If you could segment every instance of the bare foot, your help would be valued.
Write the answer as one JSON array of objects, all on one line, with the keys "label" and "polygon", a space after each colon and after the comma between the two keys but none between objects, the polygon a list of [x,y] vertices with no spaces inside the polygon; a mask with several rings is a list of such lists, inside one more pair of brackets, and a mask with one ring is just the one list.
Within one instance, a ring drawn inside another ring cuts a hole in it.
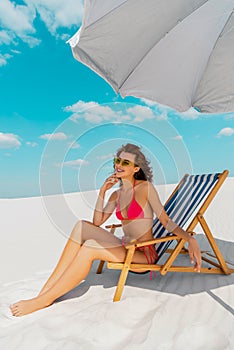
[{"label": "bare foot", "polygon": [[10,307],[12,314],[12,315],[17,317],[32,313],[33,312],[51,305],[51,304],[46,303],[40,298],[36,297],[28,300],[22,300],[10,306]]}]

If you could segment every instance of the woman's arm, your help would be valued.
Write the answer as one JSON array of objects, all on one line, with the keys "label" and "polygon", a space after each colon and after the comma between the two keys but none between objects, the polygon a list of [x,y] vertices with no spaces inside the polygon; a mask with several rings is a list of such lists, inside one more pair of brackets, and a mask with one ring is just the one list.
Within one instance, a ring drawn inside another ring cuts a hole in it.
[{"label": "woman's arm", "polygon": [[106,180],[100,190],[99,193],[94,212],[93,217],[93,224],[97,226],[101,225],[110,217],[114,210],[116,206],[117,193],[116,191],[112,193],[105,207],[104,206],[104,200],[106,191],[111,188],[118,182],[118,180],[114,174],[113,175],[106,179]]},{"label": "woman's arm", "polygon": [[197,242],[194,237],[191,236],[184,230],[174,222],[173,222],[167,214],[162,204],[161,203],[159,196],[153,184],[149,183],[148,194],[148,196],[149,202],[153,210],[158,218],[162,224],[168,231],[173,233],[180,237],[188,242],[188,247],[191,263],[194,264],[195,259],[196,261],[195,267],[196,271],[200,272],[201,264],[202,262],[200,249]]}]

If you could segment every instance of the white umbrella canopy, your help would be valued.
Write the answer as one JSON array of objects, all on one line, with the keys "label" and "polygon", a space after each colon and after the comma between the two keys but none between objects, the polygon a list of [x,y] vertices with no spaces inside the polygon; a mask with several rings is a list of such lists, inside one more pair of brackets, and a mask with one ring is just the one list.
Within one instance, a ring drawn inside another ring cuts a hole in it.
[{"label": "white umbrella canopy", "polygon": [[92,69],[106,80],[121,97],[130,96],[146,98],[171,107],[181,112],[185,111],[194,106],[202,112],[213,113],[229,112],[234,111],[234,0],[90,0],[86,0],[83,20],[81,28],[69,41],[75,58]]}]

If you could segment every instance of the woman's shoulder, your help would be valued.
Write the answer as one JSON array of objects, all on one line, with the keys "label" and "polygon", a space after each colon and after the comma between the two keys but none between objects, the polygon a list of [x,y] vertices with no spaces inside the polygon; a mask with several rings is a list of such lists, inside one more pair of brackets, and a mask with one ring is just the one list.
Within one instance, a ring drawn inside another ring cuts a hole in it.
[{"label": "woman's shoulder", "polygon": [[145,180],[136,180],[135,183],[135,188],[138,189],[140,190],[138,191],[142,191],[146,190],[145,191],[149,189],[152,185],[149,181]]},{"label": "woman's shoulder", "polygon": [[143,193],[144,192],[148,195],[149,193],[153,191],[154,193],[154,191],[158,192],[157,191],[154,185],[154,184],[149,181],[141,180],[137,180],[135,183],[136,190],[138,190]]}]

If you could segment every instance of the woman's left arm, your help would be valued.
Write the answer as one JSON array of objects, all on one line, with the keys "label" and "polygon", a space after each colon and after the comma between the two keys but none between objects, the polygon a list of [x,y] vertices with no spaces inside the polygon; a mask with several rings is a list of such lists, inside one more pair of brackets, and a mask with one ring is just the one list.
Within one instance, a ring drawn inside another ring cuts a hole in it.
[{"label": "woman's left arm", "polygon": [[198,244],[195,238],[191,236],[184,230],[174,222],[170,218],[167,214],[161,202],[158,194],[153,184],[149,183],[148,194],[148,201],[156,215],[162,224],[168,231],[173,233],[180,237],[188,242],[188,247],[191,263],[193,264],[195,263],[194,269],[198,272],[200,272],[202,262],[200,249]]}]

